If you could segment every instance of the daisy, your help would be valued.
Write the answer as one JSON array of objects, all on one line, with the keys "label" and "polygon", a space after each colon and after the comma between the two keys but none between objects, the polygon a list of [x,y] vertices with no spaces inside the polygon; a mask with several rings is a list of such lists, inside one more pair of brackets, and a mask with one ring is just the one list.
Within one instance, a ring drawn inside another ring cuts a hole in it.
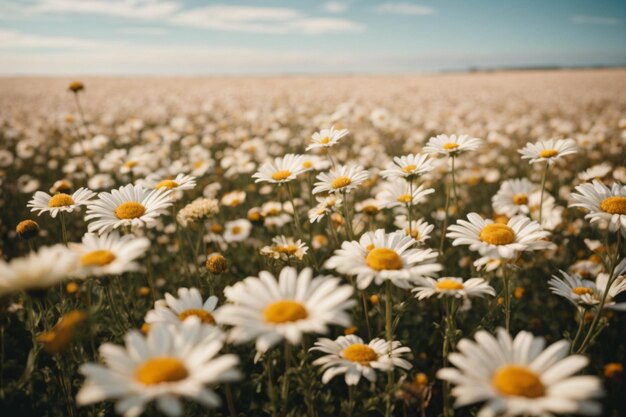
[{"label": "daisy", "polygon": [[435,296],[439,298],[446,296],[448,297],[465,298],[482,297],[486,295],[495,296],[495,290],[482,278],[471,278],[464,282],[462,278],[454,277],[445,277],[436,279],[425,277],[417,280],[417,286],[411,290],[415,293],[415,297],[421,300]]},{"label": "daisy", "polygon": [[10,293],[26,290],[42,290],[57,284],[69,277],[75,272],[78,260],[76,254],[64,245],[58,244],[57,245],[40,248],[37,252],[31,252],[27,255],[23,257],[13,259],[9,262],[0,259],[0,296]]},{"label": "daisy", "polygon": [[179,416],[183,414],[183,406],[179,398],[184,397],[198,402],[208,407],[218,407],[221,403],[220,399],[213,390],[206,386],[239,380],[241,375],[235,368],[239,361],[237,356],[232,354],[216,356],[223,345],[223,337],[221,331],[208,326],[202,326],[200,320],[196,318],[184,322],[179,326],[173,326],[163,323],[154,324],[147,336],[143,336],[139,331],[133,330],[125,336],[125,347],[107,343],[100,346],[99,352],[106,365],[88,363],[81,366],[80,371],[86,378],[85,383],[76,396],[78,406],[95,403],[110,399],[117,400],[115,410],[126,417],[134,417],[142,414],[147,404],[154,400],[159,411],[169,416]]},{"label": "daisy", "polygon": [[521,252],[546,249],[551,244],[543,239],[547,238],[551,233],[542,229],[539,223],[523,216],[516,216],[510,219],[507,224],[495,223],[489,219],[484,219],[476,213],[469,213],[468,221],[458,220],[457,224],[448,227],[447,237],[454,240],[452,246],[469,245],[470,250],[477,251],[484,256],[495,258],[513,259]]},{"label": "daisy", "polygon": [[423,150],[425,153],[435,153],[444,155],[455,156],[463,152],[475,150],[481,145],[482,140],[477,138],[473,138],[467,135],[452,135],[450,136],[442,134],[435,137],[431,137]]},{"label": "daisy", "polygon": [[399,206],[416,205],[426,201],[426,196],[435,192],[436,191],[432,188],[425,189],[423,185],[414,188],[410,183],[402,180],[397,180],[383,185],[382,186],[383,190],[376,195],[376,199],[382,202],[383,207],[390,208]]},{"label": "daisy", "polygon": [[236,190],[227,193],[223,195],[220,201],[223,206],[227,206],[233,208],[237,207],[245,201],[246,197],[246,193],[240,190]]},{"label": "daisy", "polygon": [[433,162],[427,154],[410,154],[405,156],[393,158],[393,163],[388,166],[385,170],[381,171],[381,175],[388,180],[392,180],[400,178],[408,180],[432,171],[434,168]]},{"label": "daisy", "polygon": [[348,193],[360,185],[369,178],[369,172],[361,166],[338,166],[325,173],[321,173],[316,177],[319,181],[314,184],[313,194],[324,193]]},{"label": "daisy", "polygon": [[412,364],[401,356],[411,353],[410,348],[401,346],[400,342],[396,341],[388,342],[379,338],[374,339],[367,344],[359,337],[355,335],[339,336],[336,340],[321,337],[310,350],[327,353],[313,362],[314,366],[320,366],[323,372],[322,381],[325,385],[337,375],[345,374],[345,381],[347,385],[358,385],[361,375],[371,382],[376,382],[376,371],[390,371],[397,367],[408,370],[412,368]]},{"label": "daisy", "polygon": [[273,244],[270,246],[266,246],[261,249],[260,253],[265,256],[275,259],[280,259],[286,261],[292,258],[301,260],[308,251],[308,246],[298,238],[297,242],[293,237],[286,237],[281,235],[273,238],[272,240]]},{"label": "daisy", "polygon": [[602,220],[608,224],[609,229],[612,233],[620,230],[623,236],[626,236],[626,187],[614,182],[611,188],[596,180],[591,183],[587,183],[577,186],[575,189],[578,193],[572,193],[571,197],[575,203],[569,205],[572,207],[582,207],[590,212],[584,217],[590,220],[591,224]]},{"label": "daisy", "polygon": [[349,310],[355,303],[351,298],[353,291],[352,286],[340,284],[341,279],[330,276],[319,276],[312,279],[312,269],[306,268],[299,273],[293,268],[285,266],[280,273],[278,280],[269,272],[261,271],[258,277],[250,277],[224,289],[224,293],[230,303],[223,306],[217,313],[217,322],[234,326],[229,335],[229,340],[240,343],[256,339],[256,350],[262,354],[284,338],[291,344],[299,344],[304,333],[327,333],[330,323],[346,327],[351,325]]},{"label": "daisy", "polygon": [[310,223],[315,223],[320,221],[326,216],[339,209],[342,205],[342,198],[338,196],[332,194],[325,197],[316,197],[318,204],[310,210],[309,209],[308,215]]},{"label": "daisy", "polygon": [[[565,298],[580,309],[586,309],[595,307],[599,305],[604,295],[609,279],[609,275],[605,273],[600,273],[597,277],[595,282],[588,280],[582,279],[578,276],[568,274],[561,270],[562,278],[554,275],[548,282],[551,291],[555,294]],[[613,282],[605,300],[604,308],[626,311],[626,302],[618,303],[614,301],[615,297],[626,290],[626,262],[625,258],[615,269],[614,274],[617,278]]]},{"label": "daisy", "polygon": [[294,180],[297,176],[305,170],[303,163],[303,155],[287,154],[283,157],[279,157],[270,162],[267,162],[260,167],[259,171],[251,177],[256,179],[255,183],[262,182],[267,182],[281,184]]},{"label": "daisy", "polygon": [[198,289],[194,288],[179,288],[177,292],[178,298],[169,293],[165,294],[164,300],[157,300],[155,303],[155,308],[147,312],[145,318],[145,322],[151,325],[158,323],[180,324],[180,323],[191,317],[196,317],[204,324],[214,326],[216,325],[214,314],[219,299],[215,296],[210,296],[204,301]]},{"label": "daisy", "polygon": [[229,243],[232,242],[240,242],[248,238],[249,235],[252,228],[252,223],[246,219],[237,219],[239,220],[230,221],[225,224],[225,229],[223,235],[224,240]]},{"label": "daisy", "polygon": [[334,126],[331,126],[330,129],[323,129],[318,132],[314,133],[312,136],[310,145],[305,149],[307,151],[318,148],[329,148],[333,146],[338,143],[340,139],[348,135],[349,131],[346,129],[339,130],[335,130]]},{"label": "daisy", "polygon": [[529,215],[530,211],[531,197],[534,194],[539,194],[539,188],[525,178],[504,181],[501,185],[499,190],[492,198],[492,204],[495,212],[510,217],[520,214]]},{"label": "daisy", "polygon": [[601,382],[597,377],[577,375],[590,361],[585,357],[580,355],[568,356],[569,342],[561,340],[544,349],[545,343],[543,338],[535,337],[529,332],[522,331],[513,339],[504,329],[498,328],[496,337],[483,330],[476,333],[475,342],[468,339],[462,339],[457,346],[459,353],[452,353],[448,355],[449,362],[456,367],[445,368],[438,370],[437,377],[456,385],[451,392],[456,399],[455,407],[461,407],[480,402],[487,401],[477,416],[487,416],[504,415],[508,416],[527,415],[547,416],[556,414],[569,414],[600,415],[602,405],[592,400],[603,395]]},{"label": "daisy", "polygon": [[168,179],[156,180],[148,177],[145,181],[145,186],[150,189],[161,189],[161,188],[169,190],[187,190],[195,188],[196,184],[196,178],[193,176],[183,174],[179,174],[173,179]]},{"label": "daisy", "polygon": [[179,210],[176,216],[177,222],[184,227],[186,227],[190,224],[197,223],[201,223],[215,216],[219,211],[218,201],[212,198],[204,198],[200,197]]},{"label": "daisy", "polygon": [[411,236],[417,244],[424,244],[426,240],[430,239],[430,234],[433,230],[434,226],[425,221],[424,219],[412,220],[410,226],[406,215],[401,215],[396,217],[394,221],[394,225],[399,228],[398,232],[404,232],[407,236]]},{"label": "daisy", "polygon": [[31,212],[39,212],[38,216],[45,212],[49,212],[52,218],[55,218],[59,212],[66,212],[70,213],[75,210],[79,210],[81,205],[87,205],[90,199],[94,197],[96,194],[87,188],[81,187],[71,195],[64,193],[58,193],[51,196],[47,193],[41,191],[37,191],[27,205],[27,207],[31,208]]},{"label": "daisy", "polygon": [[74,250],[79,257],[80,268],[78,275],[84,277],[106,275],[119,275],[127,271],[135,271],[139,269],[139,265],[134,261],[145,253],[150,246],[150,242],[147,238],[130,235],[121,236],[116,232],[104,233],[100,235],[93,233],[88,233],[83,236],[81,244],[70,243],[70,248]]},{"label": "daisy", "polygon": [[558,159],[564,156],[576,153],[578,149],[576,142],[572,139],[550,139],[548,140],[540,141],[533,144],[528,142],[524,148],[518,150],[522,159],[530,159],[529,163],[533,164],[534,163],[547,162],[550,166]]},{"label": "daisy", "polygon": [[436,262],[437,252],[430,249],[410,249],[414,242],[412,238],[401,232],[385,233],[384,229],[379,229],[374,232],[369,232],[362,235],[359,241],[344,241],[341,246],[325,264],[326,268],[334,269],[341,273],[349,275],[356,275],[358,288],[365,289],[374,281],[378,286],[388,280],[400,288],[410,288],[417,278],[424,276],[429,276],[441,270],[442,266]]},{"label": "daisy", "polygon": [[149,191],[142,187],[130,184],[109,192],[103,192],[98,195],[98,199],[88,204],[85,220],[90,221],[88,228],[89,232],[96,231],[100,234],[120,227],[129,226],[133,227],[153,224],[158,216],[166,209],[172,205],[170,195],[171,191],[162,188]]}]

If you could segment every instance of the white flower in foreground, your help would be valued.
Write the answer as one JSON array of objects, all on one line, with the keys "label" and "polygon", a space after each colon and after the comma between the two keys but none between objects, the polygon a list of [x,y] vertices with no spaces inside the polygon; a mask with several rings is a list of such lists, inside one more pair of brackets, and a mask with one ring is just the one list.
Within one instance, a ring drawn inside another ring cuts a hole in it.
[{"label": "white flower in foreground", "polygon": [[196,177],[180,173],[173,179],[169,179],[155,180],[151,178],[147,178],[145,182],[145,187],[150,188],[158,189],[162,188],[170,190],[187,190],[195,188],[196,184]]},{"label": "white flower in foreground", "polygon": [[341,246],[325,264],[326,268],[334,269],[343,274],[350,275],[356,275],[357,284],[360,289],[366,289],[373,281],[380,286],[384,281],[389,280],[395,285],[402,288],[410,288],[419,277],[432,275],[442,269],[441,265],[436,262],[437,252],[430,249],[411,249],[414,243],[413,238],[401,232],[394,232],[387,234],[383,229],[379,229],[374,232],[369,232],[362,235],[359,241],[344,241]]},{"label": "white flower in foreground", "polygon": [[401,356],[411,353],[409,347],[402,347],[400,342],[396,341],[388,342],[377,337],[367,344],[357,335],[339,336],[336,340],[321,337],[309,351],[318,351],[328,354],[315,360],[312,365],[320,366],[323,372],[322,381],[325,384],[338,375],[345,374],[345,381],[347,385],[358,385],[361,376],[372,382],[376,381],[376,371],[389,371],[397,367],[408,370],[412,368],[411,364]]},{"label": "white flower in foreground", "polygon": [[281,184],[294,180],[300,173],[304,172],[305,168],[303,163],[304,155],[287,154],[283,157],[278,157],[271,161],[264,163],[255,174],[253,174],[252,178],[256,178],[255,183],[262,182],[267,182]]},{"label": "white flower in foreground", "polygon": [[548,164],[552,165],[558,159],[564,156],[577,153],[578,149],[576,142],[572,139],[548,139],[550,140],[539,141],[535,143],[527,143],[526,146],[518,151],[521,155],[521,159],[530,159],[529,164],[537,163],[546,161]]},{"label": "white flower in foreground", "polygon": [[42,290],[59,283],[75,273],[78,265],[78,259],[75,253],[62,244],[59,244],[41,248],[36,252],[31,252],[26,256],[13,259],[9,262],[0,259],[0,296],[9,293],[17,292],[25,290]]},{"label": "white flower in foreground", "polygon": [[327,173],[321,173],[315,178],[319,181],[314,184],[315,186],[312,192],[315,194],[322,193],[348,193],[359,186],[369,178],[369,172],[360,166],[339,166],[336,168],[332,169]]},{"label": "white flower in foreground", "polygon": [[165,294],[164,300],[156,300],[154,309],[147,312],[145,318],[145,322],[149,324],[160,323],[178,324],[191,317],[197,317],[203,324],[216,326],[214,315],[218,300],[217,296],[210,296],[204,301],[198,289],[194,288],[179,288],[177,292],[178,298],[169,293]]},{"label": "white flower in foreground", "polygon": [[620,230],[623,236],[626,236],[626,187],[615,182],[610,188],[595,179],[591,184],[587,183],[577,186],[576,189],[577,193],[572,193],[571,197],[575,203],[569,205],[572,207],[580,207],[589,211],[585,218],[590,219],[590,223],[594,223],[602,220],[607,222],[609,226],[609,231],[614,232]]},{"label": "white flower in foreground", "polygon": [[403,180],[396,180],[396,181],[382,185],[383,190],[376,194],[376,199],[383,203],[383,207],[390,208],[399,206],[416,205],[426,201],[427,196],[435,192],[434,188],[429,188],[425,189],[423,185],[411,187],[409,183]]},{"label": "white flower in foreground", "polygon": [[87,205],[90,199],[96,195],[95,193],[88,189],[81,187],[71,195],[64,193],[58,193],[52,196],[47,193],[41,191],[37,191],[27,205],[27,207],[31,208],[31,212],[39,212],[38,215],[49,212],[51,217],[55,218],[59,212],[72,212],[80,208],[81,205]]},{"label": "white flower in foreground", "polygon": [[449,362],[456,367],[439,369],[437,377],[455,385],[451,392],[456,399],[455,408],[486,401],[486,403],[478,413],[477,417],[492,417],[497,415],[516,416],[550,416],[554,414],[567,414],[600,415],[602,405],[592,399],[603,396],[602,383],[597,377],[576,375],[590,362],[585,356],[577,355],[568,356],[569,342],[561,340],[544,349],[545,343],[543,338],[535,337],[529,332],[522,331],[513,339],[504,329],[498,328],[496,338],[485,331],[478,331],[475,335],[475,341],[463,338],[457,345],[458,352],[448,355]]},{"label": "white flower in foreground", "polygon": [[330,129],[323,129],[313,134],[311,139],[311,143],[307,146],[306,151],[317,148],[328,148],[333,146],[338,143],[340,139],[349,134],[348,129],[336,130],[332,125]]},{"label": "white flower in foreground", "polygon": [[121,236],[116,232],[100,234],[88,233],[84,235],[80,244],[70,243],[70,248],[75,251],[79,257],[80,269],[79,274],[83,277],[105,275],[118,275],[128,271],[134,271],[139,269],[139,265],[134,261],[145,253],[150,246],[150,242],[147,238],[130,235]]},{"label": "white flower in foreground", "polygon": [[409,155],[393,158],[393,163],[380,173],[385,179],[392,180],[400,178],[409,180],[429,172],[434,169],[433,162],[427,154],[409,154]]},{"label": "white flower in foreground", "polygon": [[145,337],[135,329],[126,334],[124,347],[106,343],[100,346],[99,352],[106,365],[88,363],[81,366],[80,371],[87,379],[75,398],[79,406],[109,400],[117,400],[115,411],[125,417],[134,417],[142,414],[147,404],[155,400],[158,410],[169,416],[180,416],[184,413],[180,397],[196,401],[208,407],[218,407],[221,403],[220,398],[207,386],[240,379],[240,373],[235,368],[239,361],[237,356],[232,354],[216,356],[222,347],[224,338],[222,332],[215,328],[201,325],[201,321],[196,318],[184,321],[179,327],[157,322]]},{"label": "white flower in foreground", "polygon": [[452,135],[450,136],[442,134],[435,137],[431,137],[423,150],[425,153],[435,153],[444,155],[455,156],[463,152],[475,150],[481,145],[482,140],[477,138],[473,138],[467,135]]},{"label": "white flower in foreground", "polygon": [[100,193],[97,199],[88,203],[85,220],[90,221],[87,229],[91,232],[97,232],[101,234],[120,227],[129,226],[134,227],[152,224],[164,211],[172,205],[172,201],[170,197],[171,190],[162,189],[148,190],[140,186],[130,184],[111,191]]},{"label": "white flower in foreground", "polygon": [[516,216],[510,219],[507,224],[495,223],[489,219],[484,219],[475,213],[469,213],[468,221],[458,220],[456,225],[448,226],[447,238],[453,239],[453,246],[469,245],[470,250],[477,251],[482,255],[494,258],[514,259],[520,252],[546,249],[550,246],[550,242],[543,240],[551,234],[546,231],[536,222],[524,216]]},{"label": "white flower in foreground", "polygon": [[495,296],[495,290],[482,278],[471,278],[465,281],[461,278],[457,277],[444,277],[436,279],[427,277],[416,280],[416,287],[411,290],[419,300],[436,296],[440,298],[446,296],[446,297],[465,298],[482,297],[486,295]]},{"label": "white flower in foreground", "polygon": [[354,289],[348,285],[341,285],[341,279],[329,276],[319,276],[312,279],[312,269],[306,268],[299,273],[293,268],[285,266],[280,273],[278,280],[269,272],[261,271],[258,277],[249,277],[225,289],[224,293],[229,302],[219,309],[216,319],[219,323],[233,325],[228,339],[240,344],[255,339],[257,351],[262,354],[284,338],[291,344],[299,344],[304,333],[316,333],[323,334],[328,331],[328,325],[334,324],[347,327],[351,324],[349,309],[356,303],[351,298]]}]

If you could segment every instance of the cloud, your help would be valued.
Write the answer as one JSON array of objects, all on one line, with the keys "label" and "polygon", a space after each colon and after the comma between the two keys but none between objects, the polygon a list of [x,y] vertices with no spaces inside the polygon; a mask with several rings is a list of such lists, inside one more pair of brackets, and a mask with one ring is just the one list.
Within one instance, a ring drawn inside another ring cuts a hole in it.
[{"label": "cloud", "polygon": [[7,49],[21,49],[44,48],[75,49],[93,48],[99,46],[99,42],[87,40],[79,38],[71,37],[44,36],[24,33],[8,29],[0,29],[0,48]]},{"label": "cloud", "polygon": [[324,10],[329,13],[336,13],[334,14],[344,13],[349,7],[348,3],[346,2],[334,1],[327,1],[323,6]]},{"label": "cloud", "polygon": [[172,17],[169,21],[174,24],[214,30],[261,33],[274,34],[297,33],[312,34],[350,32],[360,32],[365,30],[365,26],[359,23],[345,19],[337,18],[321,18],[305,15],[299,11],[289,8],[242,6],[215,5],[182,12]]},{"label": "cloud", "polygon": [[397,2],[386,2],[388,3],[383,3],[377,6],[374,10],[379,13],[397,14],[412,15],[431,15],[435,13],[435,10],[432,8],[427,6],[423,6],[411,3]]},{"label": "cloud", "polygon": [[624,22],[620,19],[607,17],[579,15],[577,16],[572,16],[571,19],[574,23],[581,24],[604,25],[620,25]]},{"label": "cloud", "polygon": [[152,20],[161,19],[170,16],[182,8],[182,3],[176,1],[162,0],[41,0],[36,4],[25,9],[32,13],[55,13],[59,14],[68,13],[91,14],[100,14],[112,16],[146,20]]},{"label": "cloud", "polygon": [[137,26],[139,27],[128,27],[120,28],[116,30],[119,33],[125,34],[148,35],[153,36],[162,35],[168,32],[166,29],[161,27],[143,27]]}]

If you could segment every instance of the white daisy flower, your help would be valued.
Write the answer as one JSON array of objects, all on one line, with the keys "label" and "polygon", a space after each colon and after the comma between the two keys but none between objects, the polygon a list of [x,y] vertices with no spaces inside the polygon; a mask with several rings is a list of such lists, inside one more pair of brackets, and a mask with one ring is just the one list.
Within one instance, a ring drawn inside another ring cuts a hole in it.
[{"label": "white daisy flower", "polygon": [[177,292],[178,298],[169,293],[165,294],[164,300],[157,300],[155,303],[155,308],[147,312],[145,318],[145,322],[151,325],[157,323],[179,324],[187,319],[191,317],[196,317],[204,324],[214,326],[216,325],[214,314],[219,299],[215,296],[210,296],[204,301],[198,289],[194,288],[179,288]]},{"label": "white daisy flower", "polygon": [[230,303],[218,309],[217,322],[234,326],[229,335],[229,340],[240,343],[256,339],[256,350],[262,354],[284,338],[291,344],[299,344],[304,333],[327,333],[330,323],[346,327],[352,324],[348,310],[356,303],[351,298],[353,291],[352,286],[340,284],[341,279],[330,276],[319,276],[312,279],[312,269],[306,268],[299,273],[293,268],[285,266],[280,273],[278,280],[269,272],[261,271],[258,277],[249,277],[225,289],[224,293]]},{"label": "white daisy flower", "polygon": [[75,253],[62,244],[59,244],[41,248],[36,252],[31,252],[26,256],[13,259],[9,262],[0,259],[0,296],[10,293],[17,292],[24,290],[43,290],[61,282],[75,273],[78,263],[78,259]]},{"label": "white daisy flower", "polygon": [[533,164],[534,163],[547,162],[550,166],[558,159],[564,156],[577,153],[578,149],[576,142],[572,139],[548,139],[550,140],[539,141],[533,144],[533,143],[528,142],[524,148],[518,150],[522,159],[530,159],[529,163]]},{"label": "white daisy flower", "polygon": [[[425,189],[423,185],[411,187],[411,184],[403,180],[398,180],[382,185],[383,190],[376,195],[376,199],[382,202],[383,207],[390,208],[400,206],[404,207],[410,204],[416,205],[426,201],[426,196],[435,192],[434,188],[429,188]],[[413,189],[411,194],[411,188]]]},{"label": "white daisy flower", "polygon": [[495,212],[504,215],[508,217],[512,217],[519,214],[529,215],[531,211],[530,204],[531,195],[536,194],[540,194],[540,188],[525,178],[521,178],[504,181],[500,186],[499,190],[492,198],[492,204]]},{"label": "white daisy flower", "polygon": [[223,206],[227,206],[233,208],[238,206],[244,202],[246,198],[246,193],[240,190],[236,190],[227,193],[222,196],[220,202]]},{"label": "white daisy flower", "polygon": [[313,134],[311,139],[311,143],[307,146],[306,151],[313,149],[320,148],[328,148],[333,146],[338,143],[341,138],[345,137],[349,133],[348,129],[336,130],[332,125],[330,129],[323,129]]},{"label": "white daisy flower", "polygon": [[456,385],[451,392],[456,399],[455,408],[486,401],[486,403],[478,413],[478,417],[490,417],[498,415],[515,416],[550,416],[554,414],[569,414],[600,415],[602,406],[592,399],[602,396],[603,392],[601,382],[597,377],[576,375],[589,363],[588,358],[580,355],[568,356],[569,342],[561,340],[544,349],[545,343],[543,338],[535,337],[529,332],[522,331],[513,339],[504,329],[498,328],[496,337],[483,330],[476,333],[475,342],[468,339],[462,339],[457,345],[458,353],[452,353],[448,355],[449,362],[456,367],[445,368],[438,370],[437,377]]},{"label": "white daisy flower", "polygon": [[471,278],[466,281],[458,277],[444,277],[436,279],[427,277],[416,280],[416,287],[411,290],[415,293],[415,297],[421,300],[435,296],[439,298],[445,297],[465,298],[482,297],[486,295],[495,296],[495,290],[482,278]]},{"label": "white daisy flower", "polygon": [[251,178],[256,178],[255,183],[262,182],[267,182],[281,184],[294,180],[300,173],[304,172],[305,168],[303,163],[304,155],[287,154],[283,157],[276,157],[273,161],[267,162],[260,167],[258,172],[256,172]]},{"label": "white daisy flower", "polygon": [[473,138],[467,135],[449,135],[442,134],[430,138],[423,150],[425,153],[435,153],[444,155],[455,156],[461,153],[477,149],[481,145],[482,140],[477,138]]},{"label": "white daisy flower", "polygon": [[273,244],[270,246],[266,246],[261,249],[260,253],[265,256],[275,259],[280,259],[286,261],[292,258],[301,260],[308,251],[308,246],[298,238],[297,242],[293,237],[286,237],[281,235],[273,238],[272,240]]},{"label": "white daisy flower", "polygon": [[470,250],[477,251],[482,255],[492,258],[514,259],[520,252],[547,249],[551,244],[545,240],[551,233],[546,231],[536,222],[524,216],[516,216],[510,219],[507,224],[495,223],[489,219],[484,219],[476,213],[471,213],[467,216],[469,221],[458,220],[456,225],[448,226],[447,238],[453,239],[453,246],[464,245],[469,245]]},{"label": "white daisy flower", "polygon": [[319,181],[314,184],[315,186],[312,192],[315,194],[322,193],[348,193],[360,185],[369,178],[369,172],[361,166],[339,166],[326,173],[321,173],[316,177]]},{"label": "white daisy flower", "polygon": [[315,171],[321,171],[329,169],[331,165],[331,163],[328,158],[322,158],[316,155],[303,155],[303,164],[304,172]]},{"label": "white daisy flower", "polygon": [[252,223],[246,219],[237,219],[239,220],[230,221],[225,224],[225,229],[223,235],[224,240],[229,243],[234,242],[240,242],[248,238],[249,235],[252,228]]},{"label": "white daisy flower", "polygon": [[594,223],[600,221],[604,221],[608,223],[610,232],[621,231],[622,235],[626,237],[626,187],[615,182],[610,188],[595,179],[591,184],[587,183],[578,186],[574,189],[578,192],[570,194],[575,203],[569,207],[581,207],[589,211],[585,218],[590,219],[590,223]]},{"label": "white daisy flower", "polygon": [[593,166],[584,171],[579,173],[578,176],[579,179],[585,182],[595,180],[601,180],[611,175],[614,169],[614,167],[609,163],[605,162]]},{"label": "white daisy flower", "polygon": [[173,179],[168,178],[166,179],[161,179],[157,180],[149,177],[145,180],[143,185],[147,188],[152,189],[158,189],[163,188],[169,190],[187,190],[195,188],[196,184],[196,177],[180,173]]},{"label": "white daisy flower", "polygon": [[100,234],[125,226],[138,227],[153,224],[156,220],[172,203],[170,196],[171,191],[162,188],[150,190],[131,184],[110,191],[98,194],[98,198],[88,204],[85,220],[91,221],[88,226],[89,233],[97,231]]},{"label": "white daisy flower", "polygon": [[409,155],[393,158],[393,163],[388,166],[385,170],[381,171],[381,175],[388,180],[392,180],[401,178],[408,180],[432,171],[434,167],[432,159],[426,154],[409,154]]},{"label": "white daisy flower", "polygon": [[324,217],[339,209],[342,205],[343,201],[341,197],[332,194],[325,197],[316,197],[318,203],[316,206],[309,210],[308,215],[310,223],[320,222]]},{"label": "white daisy flower", "polygon": [[434,229],[434,225],[430,224],[423,219],[412,220],[410,226],[406,215],[399,215],[394,220],[394,225],[400,229],[397,231],[404,232],[407,236],[411,236],[417,244],[423,244],[430,238],[430,234]]},{"label": "white daisy flower", "polygon": [[410,348],[401,346],[400,342],[396,341],[388,342],[379,338],[374,339],[367,344],[357,335],[339,336],[335,341],[324,337],[319,339],[309,351],[318,351],[328,354],[315,360],[312,365],[320,366],[323,372],[322,381],[325,385],[337,375],[345,374],[345,381],[347,385],[358,385],[361,376],[372,382],[376,382],[376,371],[390,371],[397,367],[408,370],[412,368],[412,364],[401,356],[411,353]]},{"label": "white daisy flower", "polygon": [[374,232],[369,232],[362,235],[359,241],[344,241],[341,246],[325,264],[326,268],[334,269],[343,274],[356,276],[358,288],[365,289],[374,281],[377,286],[388,280],[400,288],[410,288],[419,277],[432,275],[442,269],[441,265],[436,262],[437,252],[430,249],[411,249],[414,243],[412,238],[401,232],[385,233],[384,229],[379,229]]},{"label": "white daisy flower", "polygon": [[49,194],[41,191],[37,191],[27,205],[27,207],[31,208],[31,212],[39,212],[38,215],[49,212],[51,217],[55,218],[59,212],[67,212],[69,213],[80,209],[80,206],[88,204],[90,199],[94,197],[96,194],[87,188],[81,187],[71,195],[64,193],[58,193],[52,196]]},{"label": "white daisy flower", "polygon": [[79,257],[80,269],[78,274],[83,277],[106,275],[118,275],[128,271],[135,271],[139,269],[139,265],[134,261],[145,253],[150,246],[150,242],[147,238],[130,235],[120,236],[118,232],[113,232],[100,235],[93,233],[87,233],[83,236],[81,244],[73,243],[69,243],[70,247]]},{"label": "white daisy flower", "polygon": [[108,343],[102,344],[98,350],[106,365],[88,363],[81,366],[80,371],[86,378],[85,383],[76,396],[78,406],[100,402],[106,400],[116,400],[115,411],[125,417],[135,417],[142,414],[147,404],[155,400],[158,410],[169,416],[182,416],[183,406],[179,398],[184,397],[198,402],[208,407],[218,407],[221,403],[220,398],[207,386],[240,379],[240,372],[235,368],[239,362],[238,356],[232,354],[216,356],[223,346],[223,333],[214,327],[203,326],[198,318],[184,321],[179,327],[161,323],[154,324],[146,337],[134,329],[126,335],[124,347]]}]

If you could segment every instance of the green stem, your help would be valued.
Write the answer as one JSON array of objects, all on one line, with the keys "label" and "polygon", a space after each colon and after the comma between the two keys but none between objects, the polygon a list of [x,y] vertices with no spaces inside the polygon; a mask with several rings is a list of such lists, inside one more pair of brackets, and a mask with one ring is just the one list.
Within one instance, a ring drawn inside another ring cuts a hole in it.
[{"label": "green stem", "polygon": [[[391,353],[393,336],[392,298],[392,285],[391,281],[387,280],[386,285],[385,313],[386,321],[385,327],[386,331],[386,337],[388,345],[389,353]],[[394,378],[393,367],[388,373],[388,381],[386,401],[386,409],[385,416],[390,417],[392,410],[392,388],[394,384]]]},{"label": "green stem", "polygon": [[577,331],[573,340],[570,346],[570,354],[572,354],[575,348],[575,347],[579,340],[581,335],[584,328],[584,318],[587,310],[586,308],[581,311],[580,312],[580,316],[577,321],[579,321]]},{"label": "green stem", "polygon": [[348,204],[347,194],[344,190],[343,195],[343,204],[345,220],[346,228],[346,232],[348,240],[352,240],[354,239],[354,235],[352,227],[352,220],[350,214],[350,210]]},{"label": "green stem", "polygon": [[507,267],[506,263],[502,265],[503,270],[504,294],[504,298],[505,320],[505,328],[508,332],[510,329],[511,305],[511,288],[510,276]]},{"label": "green stem", "polygon": [[285,341],[284,349],[285,369],[284,373],[281,393],[281,397],[283,412],[285,416],[288,414],[289,390],[290,375],[291,363],[291,351],[292,351],[290,343],[287,341]]},{"label": "green stem", "polygon": [[456,204],[458,200],[458,199],[456,187],[455,170],[455,157],[451,155],[451,170],[452,184],[452,188],[454,196],[454,200]]},{"label": "green stem", "polygon": [[449,208],[451,196],[451,186],[444,181],[444,185],[446,188],[445,212],[445,216],[441,234],[441,238],[439,248],[439,256],[443,256],[444,247],[446,234],[446,230],[448,226],[449,218]]},{"label": "green stem", "polygon": [[225,391],[230,417],[237,417],[237,414],[233,397],[232,388],[231,389],[231,384],[225,384]]},{"label": "green stem", "polygon": [[366,323],[367,328],[368,340],[371,340],[372,337],[371,328],[369,317],[369,313],[367,303],[365,292],[366,291],[361,291],[361,296],[363,307],[363,312]]},{"label": "green stem", "polygon": [[62,237],[63,244],[67,246],[68,241],[65,214],[62,210],[59,214],[60,214]]},{"label": "green stem", "polygon": [[270,355],[266,352],[266,357],[263,359],[265,368],[265,371],[267,375],[267,386],[268,396],[270,400],[270,404],[271,412],[272,417],[277,417],[277,404],[276,399],[277,401],[276,391],[273,380],[272,372],[271,359]]},{"label": "green stem", "polygon": [[539,223],[541,226],[542,222],[543,200],[544,199],[545,185],[549,166],[548,162],[546,162],[542,176],[541,185],[540,203],[539,208]]}]

